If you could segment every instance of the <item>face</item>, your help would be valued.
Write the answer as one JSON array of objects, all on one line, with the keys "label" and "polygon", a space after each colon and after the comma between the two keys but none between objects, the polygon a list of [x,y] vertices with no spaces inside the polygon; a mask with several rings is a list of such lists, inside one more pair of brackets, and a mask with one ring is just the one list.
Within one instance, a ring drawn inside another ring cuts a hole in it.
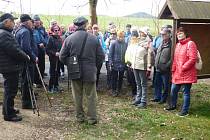
[{"label": "face", "polygon": [[130,32],[131,28],[130,27],[126,27],[126,31],[129,32]]},{"label": "face", "polygon": [[186,38],[186,36],[184,32],[178,32],[177,34],[177,38],[178,40],[182,40]]},{"label": "face", "polygon": [[31,30],[33,27],[33,23],[30,19],[29,21],[28,19],[27,24]]},{"label": "face", "polygon": [[110,33],[110,37],[111,39],[116,38],[117,34],[118,33]]},{"label": "face", "polygon": [[98,34],[98,28],[93,28],[93,34],[96,34],[94,35]]},{"label": "face", "polygon": [[167,34],[163,34],[161,35],[163,40],[163,41],[167,41],[170,37],[170,35],[166,33]]},{"label": "face", "polygon": [[8,29],[13,29],[15,24],[14,20],[10,19],[7,19],[5,23],[5,27],[10,28]]},{"label": "face", "polygon": [[41,22],[37,20],[37,22],[35,19],[34,24],[35,27],[39,27],[41,24]]},{"label": "face", "polygon": [[55,35],[58,35],[60,30],[58,27],[54,27],[54,30],[53,31]]},{"label": "face", "polygon": [[120,41],[124,41],[124,36],[118,36],[118,40]]}]

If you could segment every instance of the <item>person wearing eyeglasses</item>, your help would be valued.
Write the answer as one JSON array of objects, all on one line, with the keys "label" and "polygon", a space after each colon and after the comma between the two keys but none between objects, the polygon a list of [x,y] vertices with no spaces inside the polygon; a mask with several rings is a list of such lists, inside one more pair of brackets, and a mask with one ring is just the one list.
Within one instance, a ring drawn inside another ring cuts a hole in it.
[{"label": "person wearing eyeglasses", "polygon": [[51,28],[51,30],[52,34],[50,35],[48,43],[46,48],[46,52],[49,57],[50,65],[50,73],[49,88],[49,92],[52,93],[56,93],[61,91],[59,87],[58,78],[59,78],[60,66],[59,53],[61,49],[62,45],[62,40],[59,34],[60,30],[60,27],[57,25]]}]

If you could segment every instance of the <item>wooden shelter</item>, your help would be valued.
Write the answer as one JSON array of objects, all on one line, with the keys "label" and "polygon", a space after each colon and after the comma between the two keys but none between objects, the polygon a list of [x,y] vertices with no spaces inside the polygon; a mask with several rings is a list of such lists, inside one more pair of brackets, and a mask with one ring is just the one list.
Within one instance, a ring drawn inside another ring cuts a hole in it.
[{"label": "wooden shelter", "polygon": [[166,2],[161,11],[159,14],[159,18],[162,19],[173,19],[173,47],[177,41],[176,39],[176,35],[175,35],[177,27],[182,26],[187,29],[192,40],[196,42],[197,46],[202,58],[203,62],[203,66],[202,70],[198,73],[199,78],[205,78],[210,77],[210,1],[199,1],[179,0],[166,0]]}]

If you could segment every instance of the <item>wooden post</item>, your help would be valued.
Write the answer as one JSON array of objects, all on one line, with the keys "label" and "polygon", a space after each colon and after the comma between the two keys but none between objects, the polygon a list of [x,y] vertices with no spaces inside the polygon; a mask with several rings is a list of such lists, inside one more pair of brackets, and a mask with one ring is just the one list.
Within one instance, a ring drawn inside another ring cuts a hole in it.
[{"label": "wooden post", "polygon": [[96,24],[97,24],[97,13],[96,9],[98,0],[89,0],[90,16],[91,20],[91,25]]}]

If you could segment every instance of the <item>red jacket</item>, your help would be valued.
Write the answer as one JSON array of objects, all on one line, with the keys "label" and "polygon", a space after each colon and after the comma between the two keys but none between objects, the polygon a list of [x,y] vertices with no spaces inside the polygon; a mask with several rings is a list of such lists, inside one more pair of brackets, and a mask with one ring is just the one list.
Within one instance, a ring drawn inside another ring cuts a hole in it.
[{"label": "red jacket", "polygon": [[175,84],[195,83],[197,82],[197,72],[195,66],[195,65],[197,58],[197,47],[195,43],[189,38],[185,38],[187,39],[181,40],[178,44],[177,42],[174,54],[174,58],[172,66],[172,83]]}]

